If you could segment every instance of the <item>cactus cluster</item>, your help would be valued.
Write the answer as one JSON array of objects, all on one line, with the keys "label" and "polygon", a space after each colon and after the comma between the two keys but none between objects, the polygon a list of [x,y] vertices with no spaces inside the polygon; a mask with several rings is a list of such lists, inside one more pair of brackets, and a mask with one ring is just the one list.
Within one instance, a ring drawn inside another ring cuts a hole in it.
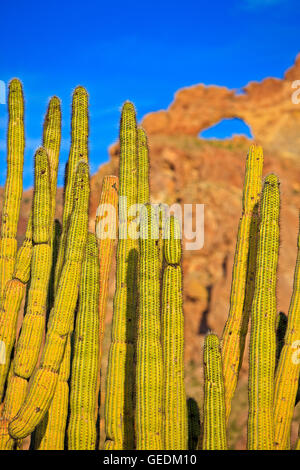
[{"label": "cactus cluster", "polygon": [[[280,197],[278,176],[270,174],[262,182],[263,156],[262,147],[251,145],[246,161],[242,208],[233,267],[229,314],[221,339],[211,331],[205,338],[203,358],[204,368],[204,395],[202,412],[193,398],[186,398],[184,379],[184,326],[181,230],[179,221],[173,214],[163,217],[163,204],[151,204],[149,181],[149,153],[146,133],[137,123],[134,105],[130,102],[124,103],[121,114],[119,176],[104,176],[95,223],[95,233],[89,232],[89,192],[88,134],[89,124],[87,91],[79,85],[72,94],[71,145],[66,171],[62,225],[55,218],[57,177],[61,136],[61,118],[60,99],[51,97],[45,119],[41,147],[36,151],[34,161],[35,172],[33,202],[23,243],[17,250],[17,229],[22,193],[22,178],[24,151],[24,104],[22,84],[15,78],[10,82],[8,100],[7,175],[2,212],[0,245],[0,450],[21,449],[27,436],[31,436],[31,446],[38,450],[78,449],[87,450],[100,449],[100,413],[104,409],[105,429],[104,450],[224,450],[228,448],[228,424],[250,323],[249,370],[249,401],[247,445],[249,450],[290,449],[290,432],[293,413],[299,394],[300,357],[300,231],[293,289],[288,316],[277,314],[276,291],[279,238]],[[116,276],[111,337],[107,366],[104,407],[102,401],[101,378],[103,371],[102,354],[111,264],[116,239]],[[300,448],[300,437],[295,448]]]}]

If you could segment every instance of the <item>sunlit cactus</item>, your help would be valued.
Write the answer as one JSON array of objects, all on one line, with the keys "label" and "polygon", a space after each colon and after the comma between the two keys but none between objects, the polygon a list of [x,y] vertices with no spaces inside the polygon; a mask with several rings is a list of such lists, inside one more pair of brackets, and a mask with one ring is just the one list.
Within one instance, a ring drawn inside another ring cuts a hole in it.
[{"label": "sunlit cactus", "polygon": [[251,450],[269,450],[274,448],[274,380],[276,356],[276,334],[275,330],[276,320],[276,285],[279,242],[279,221],[280,203],[279,182],[277,176],[272,174],[267,176],[264,182],[261,207],[261,219],[257,255],[255,289],[251,313],[251,329],[249,363],[249,403],[248,426],[248,438],[247,447]]},{"label": "sunlit cactus", "polygon": [[204,369],[205,373],[204,396],[204,412],[203,435],[203,450],[227,450],[226,422],[225,401],[221,351],[218,337],[214,334],[208,334],[205,339],[204,354]]},{"label": "sunlit cactus", "polygon": [[[251,288],[253,284],[254,271],[253,260],[255,260],[256,254],[252,247],[253,242],[255,246],[255,237],[257,225],[257,215],[255,212],[260,197],[262,182],[261,182],[263,163],[263,153],[261,147],[254,146],[251,146],[247,156],[243,197],[243,210],[239,225],[237,239],[233,269],[230,302],[230,309],[227,321],[224,330],[222,338],[222,354],[225,391],[226,413],[226,419],[229,419],[232,398],[234,394],[237,382],[244,351],[245,337],[248,327],[249,312],[251,307],[253,292]],[[247,297],[246,288],[250,290]],[[246,306],[250,303],[250,308]]]},{"label": "sunlit cactus", "polygon": [[164,241],[165,269],[164,267],[162,286],[162,331],[161,336],[163,356],[163,445],[165,450],[183,450],[188,448],[188,430],[186,400],[184,380],[184,327],[182,282],[181,255],[181,233],[178,220],[172,215],[167,222],[167,231],[166,236],[169,236]]},{"label": "sunlit cactus", "polygon": [[17,79],[13,79],[9,84],[8,103],[8,112],[9,116],[7,138],[7,174],[4,193],[4,201],[2,211],[2,219],[0,235],[0,304],[1,304],[7,281],[11,279],[13,274],[17,250],[17,242],[16,238],[23,184],[23,169],[25,138],[24,137],[24,102],[22,86],[21,82]]},{"label": "sunlit cactus", "polygon": [[76,171],[74,207],[70,222],[65,257],[65,261],[61,275],[59,285],[55,299],[53,317],[50,327],[47,332],[46,341],[40,366],[34,375],[33,381],[24,403],[17,415],[10,424],[9,429],[10,435],[16,439],[24,438],[31,433],[43,418],[51,403],[57,384],[60,366],[62,362],[67,339],[73,323],[81,272],[81,267],[87,235],[89,190],[89,176],[87,163],[80,162]]},{"label": "sunlit cactus", "polygon": [[133,398],[134,376],[134,347],[136,324],[136,318],[137,298],[136,294],[138,249],[138,241],[133,235],[135,231],[136,224],[129,216],[127,220],[127,210],[137,203],[137,131],[135,111],[134,106],[129,101],[123,105],[120,129],[120,156],[119,179],[119,236],[116,261],[116,289],[114,297],[114,304],[111,343],[109,352],[105,404],[105,429],[106,435],[105,450],[111,450],[132,449],[134,445],[134,419]]}]

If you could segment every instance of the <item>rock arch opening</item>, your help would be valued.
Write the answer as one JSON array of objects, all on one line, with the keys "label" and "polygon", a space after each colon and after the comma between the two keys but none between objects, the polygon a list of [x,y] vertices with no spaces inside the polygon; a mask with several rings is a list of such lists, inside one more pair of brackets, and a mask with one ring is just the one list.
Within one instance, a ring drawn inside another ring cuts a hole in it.
[{"label": "rock arch opening", "polygon": [[223,119],[216,124],[200,132],[199,137],[203,139],[223,139],[230,138],[236,135],[241,135],[245,136],[249,138],[253,138],[253,136],[250,127],[242,119],[238,118],[229,118],[231,119],[225,118],[227,119]]}]

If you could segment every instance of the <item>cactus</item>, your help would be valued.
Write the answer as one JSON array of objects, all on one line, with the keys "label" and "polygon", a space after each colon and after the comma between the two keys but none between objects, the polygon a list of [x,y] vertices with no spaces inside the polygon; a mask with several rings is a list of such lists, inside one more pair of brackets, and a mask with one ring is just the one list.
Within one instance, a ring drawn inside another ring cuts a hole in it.
[{"label": "cactus", "polygon": [[16,237],[22,193],[22,185],[24,153],[24,147],[25,143],[24,136],[24,102],[22,86],[21,82],[17,79],[13,79],[9,85],[8,106],[9,117],[7,139],[7,173],[4,196],[4,202],[2,212],[2,219],[0,237],[0,305],[1,305],[6,284],[11,279],[13,274],[17,250],[17,242]]},{"label": "cactus", "polygon": [[273,406],[274,402],[274,380],[276,353],[276,337],[275,333],[276,311],[276,279],[279,244],[279,217],[280,205],[279,182],[277,177],[272,174],[266,177],[263,189],[261,209],[261,222],[259,232],[259,240],[257,256],[255,291],[252,305],[249,365],[249,403],[248,426],[248,438],[247,447],[251,450],[268,450],[273,448],[274,440]]},{"label": "cactus", "polygon": [[74,207],[70,222],[64,266],[60,278],[59,285],[54,305],[53,320],[47,332],[45,346],[40,366],[34,375],[32,385],[20,410],[9,426],[9,434],[16,439],[24,438],[31,433],[43,418],[49,407],[54,394],[58,379],[59,370],[63,357],[68,335],[72,325],[78,294],[78,285],[80,280],[82,260],[87,236],[89,186],[88,165],[84,162],[80,162],[77,169],[74,195]]},{"label": "cactus", "polygon": [[197,450],[200,437],[200,415],[199,408],[197,402],[193,398],[189,398],[187,401],[188,424],[188,450]]},{"label": "cactus", "polygon": [[183,450],[188,448],[188,431],[186,401],[184,381],[184,324],[182,290],[181,249],[181,238],[179,222],[173,215],[167,222],[167,237],[164,242],[164,251],[166,264],[163,276],[162,299],[162,335],[163,363],[164,367],[163,374],[163,414],[164,418],[163,429],[163,445],[165,450]]},{"label": "cactus", "polygon": [[76,320],[76,325],[74,339],[74,353],[73,357],[70,390],[70,418],[68,428],[68,448],[72,450],[95,450],[97,433],[96,430],[96,418],[95,414],[99,350],[99,318],[98,313],[99,291],[99,267],[96,237],[91,232],[88,236],[86,251],[83,265],[79,295],[79,307]]},{"label": "cactus", "polygon": [[[5,345],[6,359],[4,364],[0,364],[0,400],[1,400],[3,389],[10,363],[10,355],[15,339],[18,313],[25,293],[26,287],[30,274],[30,268],[32,256],[32,213],[30,212],[25,238],[22,247],[18,250],[12,282],[10,281],[4,296],[4,304],[0,309],[0,342]],[[44,124],[43,144],[50,159],[50,177],[52,204],[52,212],[51,221],[54,216],[57,172],[60,141],[60,129],[61,121],[60,104],[58,98],[54,97],[50,100]]]},{"label": "cactus", "polygon": [[58,170],[61,135],[61,109],[59,97],[53,96],[50,100],[45,118],[43,132],[43,146],[46,151],[48,157],[50,176],[51,207],[51,215],[50,217],[51,227],[52,232],[52,225],[54,220],[56,203],[57,174]]},{"label": "cactus", "polygon": [[101,402],[99,393],[100,389],[100,378],[102,354],[102,345],[104,336],[105,322],[105,318],[107,302],[109,283],[109,274],[111,266],[113,250],[115,239],[115,232],[117,225],[118,188],[118,178],[114,176],[107,176],[103,179],[101,195],[96,216],[95,229],[98,246],[100,272],[99,273],[99,354],[98,366],[97,387],[96,395],[100,398],[96,403],[96,408],[95,413],[98,417],[98,411]]},{"label": "cactus", "polygon": [[74,184],[78,163],[80,160],[88,162],[88,95],[86,90],[82,87],[78,86],[73,93],[72,108],[71,137],[71,145],[68,162],[66,170],[66,175],[64,199],[64,204],[62,230],[61,238],[56,266],[55,283],[55,293],[58,289],[58,284],[63,267],[70,221],[73,208],[74,194]]},{"label": "cactus", "polygon": [[8,432],[8,427],[12,417],[16,415],[22,404],[25,398],[28,384],[26,380],[13,374],[11,370],[8,379],[8,387],[6,392],[5,399],[1,413],[0,428],[0,450],[13,450],[15,443],[14,439],[11,438]]},{"label": "cactus", "polygon": [[274,448],[283,450],[290,449],[290,430],[298,387],[300,368],[299,352],[300,344],[300,248],[300,231],[299,229],[298,242],[298,248],[294,279],[293,291],[289,308],[287,326],[283,344],[275,377],[275,384],[274,399],[275,403],[274,410]]},{"label": "cactus", "polygon": [[50,245],[51,205],[50,180],[48,158],[45,149],[41,148],[36,152],[35,159],[35,186],[33,210],[33,243],[34,241],[31,269],[31,280],[28,295],[26,314],[23,320],[21,332],[18,341],[14,361],[14,374],[29,380],[33,372],[37,362],[42,342],[46,318],[47,298],[48,286],[51,268],[51,249]]},{"label": "cactus", "polygon": [[162,425],[162,350],[160,342],[160,292],[159,259],[157,242],[158,238],[158,227],[155,208],[147,204],[141,214],[140,233],[140,255],[138,281],[139,295],[139,314],[137,330],[137,338],[136,393],[135,427],[136,435],[136,449],[141,450],[159,450],[163,448]]},{"label": "cactus", "polygon": [[137,184],[138,189],[137,194],[137,204],[145,204],[150,202],[149,187],[149,163],[148,150],[147,137],[145,132],[142,128],[138,128],[137,132],[138,152],[137,165],[138,169]]},{"label": "cactus", "polygon": [[218,337],[214,334],[208,334],[205,339],[204,354],[205,385],[204,400],[204,419],[203,442],[203,450],[227,450],[226,425],[226,416],[225,403],[224,384],[222,368],[222,359]]},{"label": "cactus", "polygon": [[32,254],[32,220],[30,215],[27,226],[25,239],[17,254],[15,268],[12,280],[8,281],[5,288],[3,302],[0,311],[0,344],[4,350],[3,355],[5,356],[4,361],[0,362],[0,402],[3,395],[4,387],[8,371],[9,371],[11,352],[15,342],[18,315],[26,290],[26,285],[29,280],[30,274],[30,266]]},{"label": "cactus", "polygon": [[[48,157],[44,149],[40,147],[35,154],[35,185],[33,211],[33,239],[34,243],[31,272],[31,281],[28,296],[26,312],[22,325],[22,329],[18,341],[17,345],[11,373],[8,382],[4,403],[4,413],[7,418],[13,418],[18,410],[15,406],[15,403],[22,405],[19,395],[20,389],[25,390],[29,379],[37,363],[43,336],[45,321],[48,284],[51,265],[51,250],[49,240],[50,236],[49,232],[51,203],[50,194]],[[5,431],[1,429],[2,440],[5,439]],[[2,425],[7,425],[7,421],[2,421]],[[8,413],[13,410],[14,416]],[[7,439],[9,439],[7,430]],[[22,395],[25,398],[24,392]]]},{"label": "cactus", "polygon": [[[58,381],[49,409],[42,420],[37,427],[35,433],[34,448],[37,450],[64,450],[66,424],[68,412],[68,407],[69,391],[68,380],[70,372],[70,364],[71,344],[70,335],[68,335],[66,342],[65,351],[68,354],[64,354],[60,367]],[[50,326],[53,316],[53,310],[49,318]]]},{"label": "cactus", "polygon": [[[251,232],[251,225],[253,222],[253,212],[259,200],[261,189],[261,181],[263,162],[263,153],[261,147],[251,146],[247,156],[243,200],[243,210],[239,225],[237,241],[232,277],[232,281],[230,301],[230,309],[227,321],[224,330],[222,340],[222,356],[225,391],[226,417],[227,423],[229,418],[231,407],[231,403],[236,387],[239,371],[243,357],[245,338],[248,327],[249,308],[244,309],[245,296],[247,279],[247,267],[249,252],[249,243]],[[253,255],[249,258],[250,264],[253,257]]]},{"label": "cactus", "polygon": [[105,429],[106,435],[105,450],[132,449],[134,444],[133,402],[134,354],[134,346],[136,323],[136,290],[138,241],[128,232],[130,221],[130,229],[135,233],[136,223],[127,219],[127,207],[129,208],[137,202],[137,133],[135,111],[131,103],[127,102],[123,105],[120,130],[120,158],[119,181],[119,238],[117,249],[116,288],[114,299],[114,307],[111,342],[109,353],[106,387],[105,410]]},{"label": "cactus", "polygon": [[[62,231],[57,258],[55,269],[54,286],[54,293],[57,294],[58,285],[65,257],[66,243],[70,221],[74,200],[74,184],[76,171],[79,161],[84,161],[88,162],[88,94],[84,87],[78,86],[73,93],[71,127],[71,145],[68,162],[66,167],[65,182],[64,203]],[[68,384],[71,356],[71,335],[72,331],[70,330],[59,375],[57,389],[55,393],[49,410],[47,419],[49,423],[50,428],[44,430],[44,435],[41,445],[44,451],[45,449],[58,450],[63,449],[63,444],[64,440],[63,435],[66,425],[68,402]],[[44,428],[45,424],[40,425]],[[60,397],[60,390],[62,394]]]}]

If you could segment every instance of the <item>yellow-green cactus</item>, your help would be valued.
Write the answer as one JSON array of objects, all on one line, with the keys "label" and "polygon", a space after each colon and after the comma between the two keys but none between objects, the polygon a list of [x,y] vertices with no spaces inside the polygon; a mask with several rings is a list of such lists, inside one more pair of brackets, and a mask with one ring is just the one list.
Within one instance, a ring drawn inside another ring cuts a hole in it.
[{"label": "yellow-green cactus", "polygon": [[[70,334],[69,334],[67,338],[64,355],[60,366],[58,379],[54,394],[49,408],[43,419],[36,428],[34,447],[37,450],[64,450],[66,425],[68,413],[69,390],[68,381],[70,373],[71,340]],[[49,320],[51,325],[54,311],[51,312]]]},{"label": "yellow-green cactus", "polygon": [[76,320],[76,324],[74,338],[73,355],[70,388],[70,415],[68,427],[68,449],[75,450],[95,450],[97,437],[96,426],[97,417],[95,415],[98,368],[99,348],[99,317],[98,313],[99,291],[99,272],[98,249],[95,235],[89,233],[87,243],[85,256],[83,264],[80,288],[79,293],[79,306]]},{"label": "yellow-green cactus", "polygon": [[289,308],[287,326],[283,344],[275,377],[275,385],[274,398],[275,402],[274,409],[274,449],[278,449],[283,450],[290,449],[290,429],[294,411],[295,403],[298,387],[300,368],[300,232],[299,230],[298,241],[298,248],[294,279],[293,291]]},{"label": "yellow-green cactus", "polygon": [[15,439],[11,438],[8,432],[8,427],[12,417],[16,415],[22,404],[24,400],[26,395],[28,382],[24,379],[15,375],[11,372],[8,378],[8,385],[3,406],[1,413],[0,426],[0,450],[13,450],[15,446]]},{"label": "yellow-green cactus", "polygon": [[[33,212],[33,238],[34,244],[31,271],[31,281],[28,295],[26,313],[22,325],[22,329],[17,344],[11,373],[8,381],[4,404],[5,413],[8,418],[12,419],[18,410],[15,406],[15,403],[19,403],[20,408],[22,404],[19,396],[16,395],[20,393],[19,388],[26,391],[26,385],[36,365],[41,346],[43,335],[45,322],[47,299],[48,284],[51,266],[51,250],[49,240],[50,236],[49,231],[51,206],[48,157],[44,149],[40,147],[35,154],[35,176]],[[1,433],[4,439],[5,434],[2,420]],[[12,410],[15,412],[14,415],[8,413]],[[7,439],[9,439],[8,431],[6,428]],[[23,399],[26,397],[23,392]],[[14,386],[18,383],[19,387]],[[17,376],[18,380],[14,378]]]},{"label": "yellow-green cactus", "polygon": [[61,139],[61,107],[59,97],[53,96],[50,100],[45,118],[43,132],[43,147],[47,153],[49,165],[50,177],[51,205],[51,230],[55,214],[56,198],[57,178],[59,159],[59,155]]},{"label": "yellow-green cactus", "polygon": [[160,339],[161,330],[160,319],[160,284],[158,241],[158,226],[155,208],[145,204],[141,214],[140,231],[140,254],[138,279],[139,299],[139,314],[138,318],[136,354],[137,358],[136,371],[136,397],[135,420],[136,448],[140,450],[158,450],[163,449],[162,422],[162,379],[163,375],[162,350]]},{"label": "yellow-green cactus", "polygon": [[[261,190],[261,182],[263,163],[263,155],[262,148],[252,145],[249,150],[246,162],[246,166],[243,199],[243,210],[239,225],[232,276],[232,280],[230,300],[230,309],[227,321],[224,330],[222,338],[222,356],[225,391],[226,413],[226,418],[228,422],[231,408],[231,403],[236,387],[239,371],[243,356],[245,339],[248,327],[249,308],[244,309],[247,278],[247,269],[249,253],[249,243],[251,232],[251,224],[253,224],[253,212],[259,201]],[[248,288],[250,281],[248,277]],[[255,236],[252,230],[252,236]],[[249,260],[251,262],[252,254]]]},{"label": "yellow-green cactus", "polygon": [[142,128],[138,128],[137,132],[138,146],[138,156],[137,160],[138,172],[138,179],[137,183],[138,187],[137,196],[137,204],[144,204],[150,202],[149,187],[149,161],[148,152],[147,137],[145,132]]},{"label": "yellow-green cactus", "polygon": [[162,329],[163,371],[163,445],[165,450],[183,450],[188,448],[188,433],[186,399],[184,381],[184,323],[182,289],[181,250],[181,238],[179,222],[173,215],[167,222],[169,237],[165,239],[164,243],[165,265],[163,276],[162,299]]},{"label": "yellow-green cactus", "polygon": [[273,420],[274,410],[274,381],[276,354],[276,335],[275,331],[276,317],[276,283],[279,243],[279,221],[280,203],[279,182],[277,176],[272,174],[266,177],[263,189],[261,209],[261,221],[259,231],[259,238],[257,255],[255,289],[251,313],[251,329],[249,363],[249,403],[247,447],[251,450],[269,450],[274,448],[274,424]]},{"label": "yellow-green cactus", "polygon": [[[79,161],[88,161],[88,96],[87,92],[84,88],[79,86],[74,90],[72,105],[71,140],[71,145],[68,163],[66,167],[66,174],[62,231],[61,236],[55,269],[54,286],[54,293],[57,293],[59,278],[63,265],[65,255],[66,243],[74,199],[74,184],[76,171]],[[48,414],[49,429],[44,423],[40,425],[44,433],[39,448],[45,450],[49,449],[54,450],[58,450],[63,449],[64,441],[64,432],[66,425],[69,391],[68,384],[71,355],[71,334],[71,330],[68,337],[63,359],[60,369],[57,388],[52,401]]]},{"label": "yellow-green cactus", "polygon": [[[4,346],[6,355],[5,364],[0,364],[0,401],[1,399],[4,385],[9,367],[11,351],[15,341],[16,327],[18,314],[26,289],[26,284],[29,280],[32,255],[32,213],[30,212],[25,239],[17,254],[13,277],[12,281],[10,281],[4,296],[4,303],[0,311],[0,340]],[[54,97],[50,100],[44,124],[43,144],[51,161],[50,170],[51,195],[52,199],[52,212],[51,221],[54,216],[57,172],[60,141],[60,131],[61,119],[60,106],[58,98]]]},{"label": "yellow-green cactus", "polygon": [[123,107],[121,120],[120,133],[119,201],[119,239],[117,249],[116,284],[116,289],[114,299],[114,306],[111,343],[109,354],[106,387],[105,412],[105,429],[106,435],[105,450],[133,449],[134,444],[133,399],[134,367],[134,347],[136,324],[136,312],[137,302],[136,293],[137,273],[138,241],[135,235],[137,223],[128,216],[127,210],[137,203],[137,132],[135,110],[131,103],[126,102]]},{"label": "yellow-green cactus", "polygon": [[107,303],[109,283],[109,276],[111,265],[114,245],[116,236],[117,222],[118,196],[118,192],[119,182],[117,176],[105,176],[103,180],[101,194],[96,216],[95,226],[95,230],[98,246],[100,272],[99,273],[99,304],[98,308],[99,314],[99,356],[98,365],[97,388],[97,398],[99,395],[99,400],[97,400],[95,414],[97,418],[98,412],[101,403],[100,394],[100,378],[102,354],[102,345],[104,336],[105,324],[105,318]]},{"label": "yellow-green cactus", "polygon": [[22,302],[26,292],[26,285],[29,280],[30,274],[30,267],[32,255],[32,219],[30,215],[28,222],[24,241],[17,254],[13,279],[7,282],[4,293],[3,301],[0,310],[0,346],[1,352],[5,359],[0,362],[0,402],[2,398],[6,379],[9,370],[11,354],[15,341],[18,315]]},{"label": "yellow-green cactus", "polygon": [[41,147],[36,153],[35,158],[35,185],[33,209],[33,243],[34,241],[31,269],[31,280],[28,295],[26,312],[23,320],[21,332],[18,341],[14,361],[14,374],[29,380],[33,372],[37,362],[42,342],[46,319],[47,297],[51,266],[51,249],[50,242],[51,212],[50,175],[47,152]]},{"label": "yellow-green cactus", "polygon": [[17,79],[13,79],[9,84],[8,105],[9,119],[7,137],[7,172],[4,195],[4,200],[2,212],[2,219],[0,237],[0,304],[1,304],[6,284],[11,279],[13,274],[17,250],[17,243],[16,236],[19,217],[23,183],[22,184],[23,174],[24,148],[25,143],[24,134],[24,102],[22,86],[21,82]]},{"label": "yellow-green cactus", "polygon": [[24,438],[32,432],[42,419],[49,408],[57,384],[59,371],[63,357],[68,335],[72,327],[77,299],[81,272],[81,267],[87,235],[89,188],[88,166],[86,162],[79,162],[76,174],[74,197],[74,207],[69,226],[65,260],[59,283],[54,305],[53,320],[47,332],[45,345],[40,365],[34,376],[31,387],[23,405],[17,415],[10,424],[9,429],[10,435],[16,439]]},{"label": "yellow-green cactus", "polygon": [[204,354],[204,367],[205,377],[204,400],[204,418],[203,441],[203,450],[227,450],[226,424],[225,397],[224,392],[224,384],[222,368],[222,359],[219,340],[216,334],[208,334],[205,339]]},{"label": "yellow-green cactus", "polygon": [[62,230],[61,239],[56,266],[55,283],[55,292],[57,292],[61,272],[63,267],[70,220],[73,208],[74,194],[74,184],[77,167],[80,160],[88,162],[88,94],[84,87],[78,86],[73,93],[72,108],[71,131],[71,145],[68,162],[66,169],[66,175],[64,199],[64,204]]}]

